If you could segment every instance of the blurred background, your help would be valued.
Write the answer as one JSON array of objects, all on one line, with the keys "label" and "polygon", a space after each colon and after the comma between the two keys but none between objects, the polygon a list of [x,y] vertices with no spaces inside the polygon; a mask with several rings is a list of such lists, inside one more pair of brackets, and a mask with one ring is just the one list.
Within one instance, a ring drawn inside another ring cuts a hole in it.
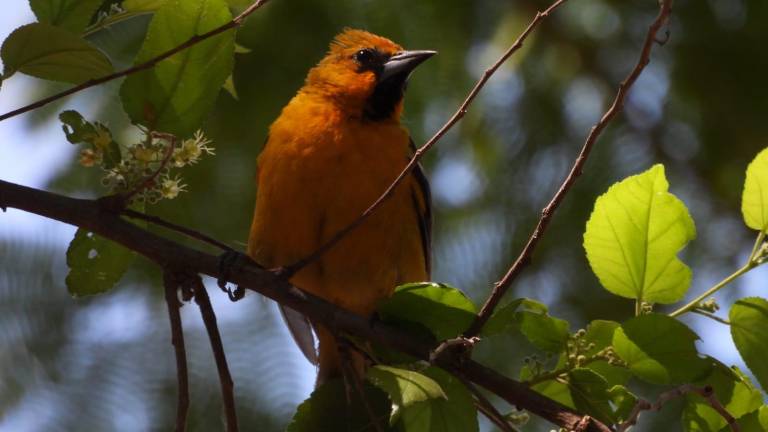
[{"label": "blurred background", "polygon": [[[633,314],[633,302],[609,295],[590,272],[582,247],[582,234],[595,198],[614,182],[658,163],[665,164],[672,191],[690,207],[699,235],[681,254],[695,272],[689,297],[706,289],[742,265],[755,237],[741,222],[740,199],[746,165],[768,142],[768,50],[768,4],[763,0],[680,0],[675,3],[668,44],[654,49],[652,60],[631,93],[625,110],[601,136],[583,175],[557,213],[530,266],[514,285],[509,297],[528,296],[549,304],[553,315],[570,320],[574,331],[594,319],[625,320]],[[587,133],[611,101],[618,84],[633,66],[647,28],[657,11],[656,1],[572,0],[542,24],[522,50],[494,76],[464,119],[426,157],[425,165],[433,187],[435,215],[434,280],[458,286],[479,304],[516,256],[544,207],[566,174]],[[327,1],[274,0],[248,20],[237,41],[252,52],[237,55],[234,79],[239,101],[223,91],[205,129],[218,153],[185,172],[189,193],[150,208],[150,212],[243,248],[254,203],[254,164],[272,120],[301,84],[308,69],[324,55],[329,40],[347,25],[387,36],[409,48],[438,50],[440,54],[419,68],[410,81],[404,121],[419,145],[449,117],[484,70],[507,48],[537,11],[550,3],[536,0]],[[175,403],[175,373],[168,321],[157,269],[141,258],[113,292],[93,298],[71,299],[64,285],[66,248],[75,228],[10,209],[0,215],[0,431],[123,431],[172,430]],[[314,371],[294,346],[272,303],[252,294],[234,305],[208,280],[234,379],[242,430],[281,431],[313,386]],[[118,81],[0,124],[0,179],[80,197],[100,196],[99,172],[76,165],[77,148],[67,143],[56,115],[71,107],[130,136],[129,124],[117,99]],[[207,339],[196,307],[188,305],[182,309],[189,358],[192,401],[190,431],[221,430],[219,386]],[[90,36],[122,68],[132,60],[150,17],[139,17]],[[519,338],[503,337],[480,346],[476,358],[515,377],[532,348]],[[727,327],[696,315],[682,318],[706,339],[699,350],[742,368]],[[16,74],[0,88],[0,111],[6,112],[65,87]],[[726,310],[734,299],[767,291],[768,268],[759,268],[716,297]],[[34,19],[26,0],[4,0],[0,23],[0,38]],[[643,416],[638,431],[679,430],[679,403],[671,403],[660,413]],[[550,430],[550,425],[533,421],[524,430]],[[249,2],[236,0],[235,9]]]}]

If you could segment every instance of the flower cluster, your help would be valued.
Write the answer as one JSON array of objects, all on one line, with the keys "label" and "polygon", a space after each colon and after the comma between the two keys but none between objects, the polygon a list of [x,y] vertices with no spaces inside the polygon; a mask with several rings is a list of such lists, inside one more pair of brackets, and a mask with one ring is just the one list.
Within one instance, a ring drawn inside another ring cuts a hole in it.
[{"label": "flower cluster", "polygon": [[130,202],[140,202],[155,203],[162,199],[173,199],[186,190],[186,186],[179,174],[171,171],[197,163],[204,155],[214,155],[214,149],[210,146],[211,142],[201,131],[196,132],[192,138],[180,141],[173,135],[146,131],[144,141],[125,147],[118,145],[113,138],[111,131],[104,124],[88,122],[76,111],[65,111],[60,116],[67,139],[74,144],[83,144],[85,148],[80,153],[79,163],[86,167],[100,167],[104,172],[101,182],[111,193],[124,195]]}]

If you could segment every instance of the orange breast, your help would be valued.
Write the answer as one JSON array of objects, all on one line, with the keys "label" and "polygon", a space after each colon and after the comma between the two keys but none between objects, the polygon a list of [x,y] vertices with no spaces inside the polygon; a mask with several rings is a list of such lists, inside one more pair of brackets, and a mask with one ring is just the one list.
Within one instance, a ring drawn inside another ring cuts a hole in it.
[{"label": "orange breast", "polygon": [[[270,130],[270,137],[259,159],[257,203],[249,240],[249,254],[262,265],[272,267],[290,264],[309,254],[361,214],[387,187],[408,162],[408,133],[395,121],[372,122],[346,117],[333,106],[313,100],[312,96],[300,93],[286,108]],[[382,298],[388,296],[399,282],[427,280],[418,221],[413,198],[413,185],[408,180],[399,186],[394,195],[369,218],[317,261],[294,276],[292,282],[299,287],[359,314],[370,314]]]}]

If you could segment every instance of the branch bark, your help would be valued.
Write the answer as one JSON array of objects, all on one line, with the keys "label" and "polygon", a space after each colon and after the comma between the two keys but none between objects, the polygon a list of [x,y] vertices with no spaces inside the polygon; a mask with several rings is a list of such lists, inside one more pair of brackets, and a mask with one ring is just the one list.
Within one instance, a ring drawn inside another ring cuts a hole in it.
[{"label": "branch bark", "polygon": [[466,338],[477,335],[490,317],[501,299],[507,291],[515,279],[530,262],[532,255],[554,214],[577,179],[580,175],[595,143],[609,123],[623,108],[626,96],[650,60],[650,56],[653,44],[658,42],[657,35],[661,28],[666,24],[671,13],[672,0],[661,0],[659,4],[659,12],[649,28],[644,41],[637,63],[625,80],[620,83],[617,93],[612,104],[602,117],[591,129],[568,175],[548,204],[542,211],[540,219],[520,254],[500,281],[495,284],[491,294],[481,309],[472,325],[465,334]]},{"label": "branch bark", "polygon": [[170,270],[166,269],[163,275],[165,298],[168,310],[171,327],[171,338],[174,349],[175,357],[176,361],[178,394],[177,399],[177,408],[175,428],[175,432],[182,432],[186,431],[186,423],[189,405],[189,397],[188,374],[185,345],[180,315],[179,311],[181,304],[178,298],[178,292],[179,284]]},{"label": "branch bark", "polygon": [[205,287],[199,275],[195,274],[192,284],[194,299],[199,307],[204,324],[209,337],[217,368],[222,395],[226,424],[226,432],[236,432],[239,430],[238,425],[234,395],[234,384],[228,366],[215,314]]},{"label": "branch bark", "polygon": [[[218,257],[188,247],[157,235],[130,223],[114,212],[107,210],[96,201],[72,198],[0,180],[0,209],[13,208],[32,213],[80,227],[116,242],[144,256],[164,268],[178,268],[207,275],[217,279],[223,276],[220,271]],[[376,343],[382,344],[427,361],[432,347],[414,339],[411,335],[381,323],[372,323],[367,319],[354,314],[290,285],[285,278],[251,264],[246,264],[230,272],[228,281],[250,289],[304,314],[312,320]],[[472,360],[468,360],[458,364],[437,364],[453,374],[461,374],[467,379],[499,396],[511,404],[569,430],[575,429],[585,416],[530,389],[526,385],[502,375]],[[592,418],[585,430],[592,432],[610,432],[610,428]]]}]

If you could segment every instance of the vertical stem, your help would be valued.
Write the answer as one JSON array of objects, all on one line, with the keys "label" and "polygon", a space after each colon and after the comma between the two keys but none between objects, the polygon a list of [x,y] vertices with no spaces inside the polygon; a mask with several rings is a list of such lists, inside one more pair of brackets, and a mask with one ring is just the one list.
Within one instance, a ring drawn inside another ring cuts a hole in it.
[{"label": "vertical stem", "polygon": [[178,284],[167,269],[163,274],[163,279],[165,291],[165,298],[168,310],[171,327],[172,343],[174,347],[176,362],[178,394],[176,419],[175,428],[175,432],[184,432],[186,429],[186,422],[189,405],[188,373],[184,338],[179,310],[181,305],[178,299],[177,292]]},{"label": "vertical stem", "polygon": [[206,290],[199,276],[195,276],[194,287],[194,298],[200,309],[202,318],[207,331],[216,363],[218,372],[224,407],[226,422],[226,432],[237,432],[238,428],[233,388],[234,384],[230,374],[219,331],[216,317]]}]

